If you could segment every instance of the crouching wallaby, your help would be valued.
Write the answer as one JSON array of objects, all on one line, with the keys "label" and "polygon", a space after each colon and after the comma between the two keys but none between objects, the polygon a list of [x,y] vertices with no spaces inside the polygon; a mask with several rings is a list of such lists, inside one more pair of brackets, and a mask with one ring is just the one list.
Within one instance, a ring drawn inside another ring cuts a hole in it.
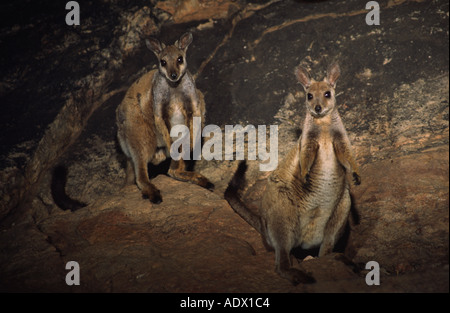
[{"label": "crouching wallaby", "polygon": [[[140,189],[144,198],[149,198],[152,203],[160,203],[162,199],[160,192],[149,180],[148,169],[148,163],[158,164],[170,156],[170,149],[172,142],[170,135],[170,130],[173,126],[183,124],[190,128],[190,139],[195,138],[193,134],[193,117],[200,117],[204,122],[205,106],[203,94],[197,89],[193,78],[187,69],[186,52],[193,38],[191,33],[185,33],[172,45],[166,45],[153,38],[146,40],[146,46],[157,56],[159,63],[159,67],[143,75],[129,88],[122,102],[116,110],[116,120],[118,128],[117,136],[121,147],[128,159],[126,173],[127,183],[135,182]],[[215,187],[210,181],[200,174],[187,171],[185,161],[181,159],[177,161],[172,160],[168,174],[175,179],[192,182],[208,189]],[[191,151],[193,146],[191,141]]]},{"label": "crouching wallaby", "polygon": [[243,183],[246,165],[244,160],[239,166],[225,193],[225,197],[235,211],[260,232],[275,251],[276,272],[294,284],[315,282],[314,278],[292,267],[290,252],[292,248],[299,246],[305,249],[319,247],[319,257],[331,252],[337,240],[343,232],[350,211],[351,201],[349,190],[349,180],[353,179],[356,185],[360,185],[360,176],[353,156],[349,139],[336,107],[335,92],[336,81],[340,73],[339,65],[335,64],[329,67],[326,78],[322,81],[315,81],[311,79],[306,70],[300,67],[296,69],[296,76],[305,89],[307,111],[301,135],[297,144],[269,177],[258,215],[250,211],[238,196]]},{"label": "crouching wallaby", "polygon": [[[203,94],[196,88],[194,80],[186,67],[186,52],[189,45],[192,41],[192,33],[186,33],[173,45],[166,46],[153,37],[146,41],[146,46],[158,56],[159,68],[146,73],[135,82],[127,91],[123,100],[116,110],[116,121],[118,128],[117,136],[121,147],[127,158],[126,183],[130,184],[135,182],[140,189],[144,198],[149,198],[152,203],[160,203],[162,199],[160,192],[149,180],[148,169],[148,163],[158,164],[169,156],[171,144],[170,129],[175,125],[182,124],[190,128],[190,138],[194,138],[193,133],[193,117],[200,117],[204,123],[205,107]],[[74,211],[87,205],[71,198],[65,193],[65,185],[67,177],[67,169],[63,166],[57,166],[53,172],[51,187],[52,195],[56,204],[62,209]],[[185,171],[186,163],[182,159],[178,161],[172,160],[168,174],[175,179],[192,182],[212,190],[214,186],[209,180],[197,173]],[[191,151],[193,146],[191,142]]]}]

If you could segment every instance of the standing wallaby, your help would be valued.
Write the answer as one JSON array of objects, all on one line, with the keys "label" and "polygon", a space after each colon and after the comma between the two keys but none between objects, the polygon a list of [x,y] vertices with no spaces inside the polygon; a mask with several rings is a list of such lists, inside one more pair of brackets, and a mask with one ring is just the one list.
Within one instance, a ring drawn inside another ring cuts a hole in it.
[{"label": "standing wallaby", "polygon": [[295,146],[268,179],[266,189],[257,215],[249,210],[239,197],[238,193],[242,186],[246,169],[245,160],[240,164],[225,193],[225,197],[235,211],[263,235],[268,243],[275,251],[276,272],[294,284],[315,282],[314,278],[292,267],[290,256],[291,249],[298,246],[307,249],[320,246],[319,257],[331,252],[344,229],[350,211],[351,201],[349,190],[348,175],[351,175],[355,184],[360,185],[360,176],[353,156],[350,142],[336,106],[335,93],[336,81],[341,72],[337,63],[329,67],[324,81],[316,81],[310,78],[306,70],[300,67],[296,69],[296,76],[305,89],[307,111],[300,138]]},{"label": "standing wallaby", "polygon": [[[146,73],[135,82],[128,90],[122,102],[116,110],[116,120],[118,128],[118,140],[123,151],[128,158],[126,172],[128,184],[135,182],[140,189],[144,198],[149,198],[152,203],[160,203],[162,199],[160,192],[149,180],[148,169],[148,163],[158,164],[170,156],[170,149],[172,142],[170,135],[170,130],[173,126],[183,124],[190,128],[190,138],[195,138],[192,133],[193,129],[193,117],[201,117],[203,123],[205,112],[205,106],[203,94],[197,89],[193,78],[187,69],[186,52],[193,38],[191,33],[185,33],[172,45],[167,46],[156,39],[152,38],[146,40],[146,46],[157,56],[159,63],[159,68]],[[184,159],[178,161],[172,160],[168,174],[175,179],[192,182],[211,190],[214,186],[208,179],[198,173],[185,171],[186,165]]]}]

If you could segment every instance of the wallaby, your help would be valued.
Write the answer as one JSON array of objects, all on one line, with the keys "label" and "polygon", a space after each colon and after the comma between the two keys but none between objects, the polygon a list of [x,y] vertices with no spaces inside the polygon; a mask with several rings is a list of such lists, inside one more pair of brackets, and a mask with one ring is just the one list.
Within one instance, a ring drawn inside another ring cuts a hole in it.
[{"label": "wallaby", "polygon": [[[144,198],[149,198],[152,203],[160,203],[162,199],[160,192],[149,180],[148,169],[148,163],[158,164],[170,156],[170,149],[172,142],[170,135],[170,130],[173,126],[181,124],[189,126],[191,141],[194,137],[193,133],[193,117],[201,117],[203,124],[205,113],[204,95],[197,89],[193,78],[187,69],[186,52],[193,39],[193,35],[189,32],[184,34],[172,45],[167,46],[154,38],[146,39],[146,46],[157,56],[159,63],[159,67],[143,75],[129,88],[123,100],[116,110],[116,120],[118,128],[117,136],[121,147],[127,157],[126,182],[130,184],[135,182],[140,189]],[[200,174],[187,171],[185,161],[181,159],[171,161],[168,175],[179,180],[191,182],[212,190],[214,186],[210,181]],[[190,145],[192,151],[193,144]]]},{"label": "wallaby", "polygon": [[304,250],[319,246],[319,257],[332,252],[335,244],[342,233],[349,215],[351,203],[349,188],[349,174],[357,186],[361,182],[359,172],[353,156],[350,142],[336,106],[335,93],[336,82],[341,71],[336,63],[328,68],[327,75],[323,81],[314,81],[303,67],[296,68],[296,76],[306,92],[306,114],[301,135],[296,145],[287,155],[276,170],[269,176],[259,209],[259,215],[251,211],[239,197],[239,192],[245,179],[246,163],[242,160],[225,193],[225,197],[235,211],[264,236],[267,242],[275,251],[276,271],[295,285],[299,283],[310,283],[315,281],[313,277],[291,266],[290,250],[300,245]]},{"label": "wallaby", "polygon": [[[170,130],[174,125],[183,124],[189,127],[191,133],[189,138],[195,138],[192,133],[193,129],[192,125],[194,116],[201,117],[204,124],[205,106],[203,94],[196,88],[194,80],[186,67],[186,51],[193,38],[192,33],[186,33],[172,45],[166,46],[154,38],[146,39],[146,46],[158,56],[159,68],[148,72],[135,81],[125,94],[123,100],[116,110],[116,121],[118,128],[117,138],[123,151],[127,157],[126,184],[131,184],[135,182],[140,189],[144,198],[149,198],[152,203],[160,203],[162,199],[160,192],[149,180],[148,169],[148,163],[158,164],[169,156],[171,143]],[[55,202],[61,209],[74,211],[87,205],[71,198],[65,193],[65,186],[67,175],[67,169],[61,165],[53,170],[51,190]],[[172,160],[168,174],[175,179],[192,182],[212,190],[214,186],[210,181],[200,174],[186,171],[186,162],[182,159],[178,161]]]}]

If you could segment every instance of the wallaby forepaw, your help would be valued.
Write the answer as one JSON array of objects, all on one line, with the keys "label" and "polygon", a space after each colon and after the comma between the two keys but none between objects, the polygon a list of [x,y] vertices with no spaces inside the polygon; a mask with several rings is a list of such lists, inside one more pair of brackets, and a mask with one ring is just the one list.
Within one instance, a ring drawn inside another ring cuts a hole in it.
[{"label": "wallaby forepaw", "polygon": [[353,180],[355,185],[360,185],[361,183],[361,179],[359,175],[355,172],[353,172]]}]

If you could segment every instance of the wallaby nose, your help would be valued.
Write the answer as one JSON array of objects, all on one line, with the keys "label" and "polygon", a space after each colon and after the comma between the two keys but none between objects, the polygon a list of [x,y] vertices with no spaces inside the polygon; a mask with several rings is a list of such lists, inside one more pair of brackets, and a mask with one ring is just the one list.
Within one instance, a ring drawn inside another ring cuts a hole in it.
[{"label": "wallaby nose", "polygon": [[320,105],[316,105],[315,108],[314,107],[316,113],[320,113],[322,110],[321,106]]},{"label": "wallaby nose", "polygon": [[175,73],[171,73],[171,75],[170,75],[172,79],[176,79],[177,78],[177,74]]}]

